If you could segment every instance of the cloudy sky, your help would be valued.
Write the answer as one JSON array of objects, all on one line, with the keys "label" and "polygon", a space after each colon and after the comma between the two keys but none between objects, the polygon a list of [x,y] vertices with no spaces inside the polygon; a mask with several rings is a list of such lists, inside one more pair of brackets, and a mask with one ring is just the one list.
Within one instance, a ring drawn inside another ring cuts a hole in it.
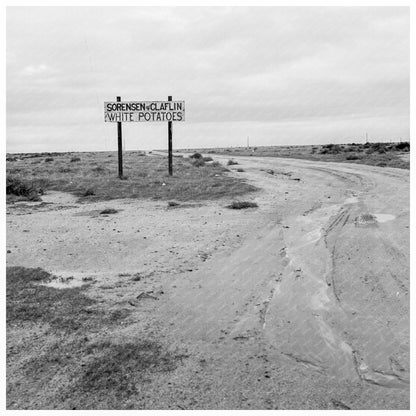
[{"label": "cloudy sky", "polygon": [[[8,7],[7,14],[7,152],[117,150],[116,124],[104,122],[103,101],[113,101],[118,94],[125,100],[166,100],[168,95],[186,102],[186,123],[173,123],[174,148],[193,147],[243,146],[249,136],[251,145],[302,144],[363,141],[368,131],[370,141],[409,139],[409,12],[407,7],[256,7],[177,7],[173,8],[125,7]],[[123,123],[123,132],[126,150],[167,147],[167,123]]]}]

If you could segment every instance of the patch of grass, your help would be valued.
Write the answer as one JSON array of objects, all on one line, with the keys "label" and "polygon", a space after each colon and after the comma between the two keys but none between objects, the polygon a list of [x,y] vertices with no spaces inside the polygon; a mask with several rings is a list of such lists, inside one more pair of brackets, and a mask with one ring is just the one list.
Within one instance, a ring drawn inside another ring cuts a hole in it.
[{"label": "patch of grass", "polygon": [[86,353],[93,353],[95,357],[85,366],[79,380],[78,388],[84,392],[107,395],[109,391],[120,398],[127,397],[138,392],[138,388],[137,384],[143,383],[143,378],[147,370],[151,369],[157,372],[165,372],[175,370],[177,358],[172,354],[163,351],[161,346],[155,342],[149,341],[145,341],[138,343],[129,343],[118,345],[106,341],[89,346]]},{"label": "patch of grass", "polygon": [[146,273],[140,272],[136,272],[131,279],[133,281],[140,281],[144,279],[148,278],[152,276],[154,272]]},{"label": "patch of grass", "polygon": [[[136,152],[124,152],[124,173],[129,176],[119,180],[118,175],[117,158],[108,158],[108,152],[82,153],[81,161],[72,166],[72,170],[68,171],[69,156],[55,157],[55,164],[28,164],[23,156],[11,166],[7,165],[7,171],[10,175],[12,169],[20,169],[18,176],[28,182],[49,190],[69,192],[79,197],[81,201],[89,201],[108,200],[122,198],[139,198],[161,200],[196,201],[240,196],[248,192],[256,191],[258,189],[241,179],[226,175],[227,169],[218,162],[205,164],[202,158],[175,158],[173,165],[173,176],[168,175],[168,164],[167,157],[140,156],[139,161]],[[198,166],[194,166],[192,162],[198,160],[203,163],[197,162]]]},{"label": "patch of grass", "polygon": [[341,146],[337,144],[329,144],[327,145],[323,145],[319,153],[324,154],[337,154],[341,152],[343,150]]},{"label": "patch of grass", "polygon": [[17,177],[7,176],[6,179],[6,194],[9,195],[11,194],[19,196],[28,196],[32,191],[33,190],[31,186],[25,181],[24,181]]},{"label": "patch of grass", "polygon": [[201,157],[200,159],[196,159],[192,162],[193,166],[198,167],[200,167],[205,166],[205,162]]},{"label": "patch of grass", "polygon": [[69,289],[58,289],[42,285],[56,278],[40,268],[9,267],[6,271],[7,299],[7,409],[42,409],[49,408],[72,409],[125,409],[127,399],[137,400],[135,408],[140,408],[141,392],[155,374],[172,372],[186,356],[175,351],[167,351],[159,341],[147,338],[145,334],[137,334],[124,342],[116,343],[111,328],[116,328],[128,318],[132,311],[124,308],[118,309],[103,307],[85,295],[84,291],[88,286]]},{"label": "patch of grass", "polygon": [[205,157],[203,157],[203,161],[205,162],[209,162],[213,161],[213,158],[209,156]]},{"label": "patch of grass", "polygon": [[403,151],[408,152],[410,151],[410,142],[406,141],[407,142],[401,142],[394,145],[395,149],[395,150],[399,151]]},{"label": "patch of grass", "polygon": [[[42,191],[32,183],[31,183],[16,176],[6,175],[6,193],[9,201],[19,199],[35,201],[40,201],[41,199],[39,195]],[[20,198],[14,198],[18,196]]]},{"label": "patch of grass", "polygon": [[229,159],[227,163],[228,166],[234,165],[238,165],[238,162],[235,161],[231,159]]},{"label": "patch of grass", "polygon": [[92,171],[96,173],[102,173],[106,171],[106,168],[102,166],[97,166],[93,168],[92,167]]},{"label": "patch of grass", "polygon": [[[140,408],[141,393],[147,387],[153,376],[162,373],[168,373],[174,371],[187,355],[176,351],[168,351],[157,341],[150,339],[143,339],[120,343],[115,343],[107,339],[100,340],[93,342],[87,336],[75,340],[71,339],[53,343],[39,354],[26,361],[21,372],[23,376],[12,388],[16,389],[27,384],[33,394],[37,391],[42,391],[42,397],[35,399],[35,406],[29,407],[39,409],[43,406],[65,409],[124,409],[132,407],[131,403],[136,401],[135,408]],[[30,400],[30,395],[27,394],[18,399],[24,403]],[[58,386],[54,385],[54,379],[58,376],[61,381]]]},{"label": "patch of grass", "polygon": [[361,159],[361,156],[360,156],[355,153],[353,154],[351,154],[346,156],[346,160],[357,160]]},{"label": "patch of grass", "polygon": [[91,196],[95,195],[95,193],[94,189],[90,188],[87,188],[82,194],[82,196],[87,197],[87,196]]},{"label": "patch of grass", "polygon": [[141,281],[143,277],[141,273],[136,273],[136,275],[135,273],[131,279],[133,281]]},{"label": "patch of grass", "polygon": [[[50,407],[71,408],[79,405],[93,408],[110,398],[112,407],[122,406],[121,391],[127,389],[126,383],[132,371],[137,385],[143,381],[142,376],[147,369],[149,374],[156,371],[169,371],[174,368],[179,358],[172,353],[165,352],[159,344],[142,338],[138,343],[129,342],[117,345],[104,339],[95,343],[90,341],[91,335],[116,327],[130,315],[131,311],[124,309],[111,310],[97,308],[97,302],[82,293],[88,286],[69,289],[58,289],[42,285],[56,278],[40,268],[32,269],[20,267],[10,267],[6,269],[7,297],[7,399],[9,408],[11,403],[17,403],[17,408],[41,408]],[[94,390],[93,396],[81,404],[79,401],[86,389]],[[21,328],[30,328],[23,338],[12,335]],[[44,328],[33,332],[31,328]],[[56,377],[60,380],[57,386]]]},{"label": "patch of grass", "polygon": [[240,210],[241,209],[254,208],[258,207],[258,204],[254,202],[248,201],[233,201],[229,206],[228,204],[227,208]]},{"label": "patch of grass", "polygon": [[103,210],[99,213],[102,214],[115,214],[119,212],[118,210],[111,208],[107,208]]},{"label": "patch of grass", "polygon": [[32,269],[21,267],[9,267],[6,272],[7,324],[21,324],[26,322],[47,324],[55,330],[67,332],[75,331],[89,325],[93,325],[105,318],[102,314],[92,307],[96,302],[83,294],[85,287],[59,289],[42,285],[56,278],[40,268]]},{"label": "patch of grass", "polygon": [[391,143],[378,142],[335,144],[294,146],[260,146],[249,149],[245,147],[235,148],[218,148],[214,150],[205,148],[199,149],[188,149],[184,151],[207,153],[212,151],[218,154],[238,156],[248,156],[277,157],[303,159],[317,161],[339,162],[352,163],[408,169],[410,168],[410,162],[406,161],[401,158],[402,154],[410,151],[410,141],[405,142]]}]

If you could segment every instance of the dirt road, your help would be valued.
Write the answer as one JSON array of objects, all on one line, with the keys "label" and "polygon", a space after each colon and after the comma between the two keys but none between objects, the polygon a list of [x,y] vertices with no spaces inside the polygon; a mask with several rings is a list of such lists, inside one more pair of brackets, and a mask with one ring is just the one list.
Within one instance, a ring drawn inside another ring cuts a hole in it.
[{"label": "dirt road", "polygon": [[[113,337],[128,339],[143,333],[163,340],[171,348],[186,351],[188,357],[178,369],[168,375],[155,376],[136,405],[142,408],[228,409],[380,409],[409,408],[409,171],[352,164],[323,163],[288,159],[237,157],[239,174],[263,190],[251,197],[260,205],[257,209],[236,211],[225,208],[227,200],[170,208],[160,201],[112,201],[81,205],[66,194],[46,194],[43,204],[36,207],[23,204],[8,208],[7,265],[38,266],[61,277],[61,286],[82,284],[85,277],[95,280],[88,294],[116,308],[130,304],[134,311]],[[118,214],[103,216],[98,212],[107,206],[119,210]],[[138,303],[137,295],[141,293],[152,294]],[[137,273],[143,278],[136,281],[126,277]],[[229,158],[214,156],[225,163]]]}]

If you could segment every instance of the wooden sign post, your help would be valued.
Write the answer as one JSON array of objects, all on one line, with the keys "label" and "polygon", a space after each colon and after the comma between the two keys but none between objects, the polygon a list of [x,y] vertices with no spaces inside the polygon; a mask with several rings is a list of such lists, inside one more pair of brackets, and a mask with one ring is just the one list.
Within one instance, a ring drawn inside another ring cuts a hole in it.
[{"label": "wooden sign post", "polygon": [[[118,140],[118,175],[121,180],[123,177],[123,164],[122,145],[122,125],[121,121],[117,122]],[[121,102],[121,98],[119,95],[117,98],[117,102]]]},{"label": "wooden sign post", "polygon": [[[172,121],[168,121],[168,165],[169,175],[172,176],[173,174],[173,159],[172,150],[173,152],[172,145]],[[172,96],[168,96],[168,101],[172,102]]]},{"label": "wooden sign post", "polygon": [[105,122],[117,122],[118,140],[118,175],[121,180],[123,176],[122,135],[122,122],[168,122],[168,167],[169,175],[173,175],[173,153],[172,138],[173,122],[185,121],[185,101],[172,101],[172,96],[168,96],[168,101],[131,101],[121,102],[121,97],[117,96],[116,102],[104,102],[104,110]]}]

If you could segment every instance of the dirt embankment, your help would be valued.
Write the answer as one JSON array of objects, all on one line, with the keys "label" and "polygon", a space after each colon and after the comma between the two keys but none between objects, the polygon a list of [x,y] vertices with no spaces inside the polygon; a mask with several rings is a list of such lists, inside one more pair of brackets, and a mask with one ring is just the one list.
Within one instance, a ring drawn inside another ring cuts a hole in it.
[{"label": "dirt embankment", "polygon": [[[131,315],[116,328],[110,328],[100,335],[127,342],[141,336],[161,339],[164,344],[188,352],[182,364],[169,373],[154,373],[140,393],[130,398],[132,408],[238,409],[331,409],[409,408],[409,172],[400,169],[251,157],[236,158],[244,172],[236,173],[262,189],[254,198],[260,208],[238,211],[226,209],[227,200],[170,208],[164,202],[124,200],[81,205],[64,194],[45,195],[44,203],[16,204],[7,208],[7,266],[41,267],[61,278],[52,284],[63,287],[92,283],[86,294],[110,308],[131,308]],[[9,394],[10,408],[30,407],[30,396],[24,388],[15,386]],[[38,394],[44,398],[43,406],[52,407],[44,386],[39,388]],[[105,208],[115,208],[115,214],[99,214]],[[8,371],[20,371],[16,362]],[[55,407],[68,406],[68,402],[55,403]],[[218,160],[226,161],[227,157],[217,156]]]}]

